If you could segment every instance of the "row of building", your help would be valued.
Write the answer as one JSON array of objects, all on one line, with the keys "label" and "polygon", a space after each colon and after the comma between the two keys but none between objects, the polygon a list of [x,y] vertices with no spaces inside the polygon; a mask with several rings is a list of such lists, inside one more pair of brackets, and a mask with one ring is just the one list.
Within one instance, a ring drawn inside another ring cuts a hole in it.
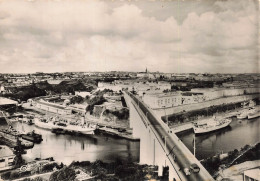
[{"label": "row of building", "polygon": [[129,90],[133,91],[132,90],[136,91],[139,95],[141,95],[145,92],[149,91],[162,92],[165,90],[171,90],[171,85],[169,82],[161,81],[157,82],[145,81],[136,81],[131,80],[127,81],[114,81],[110,83],[103,82],[99,82],[98,85],[98,90],[102,90],[107,89],[113,90],[115,92],[119,92],[125,89]]},{"label": "row of building", "polygon": [[190,91],[185,92],[177,91],[179,92],[158,93],[153,93],[149,94],[149,93],[144,94],[141,96],[144,101],[150,108],[155,109],[166,108],[189,104],[199,103],[202,102],[216,99],[226,97],[243,95],[248,94],[258,94],[260,93],[260,89],[258,88],[252,88],[230,89],[215,89],[211,88],[213,89],[193,89]]}]

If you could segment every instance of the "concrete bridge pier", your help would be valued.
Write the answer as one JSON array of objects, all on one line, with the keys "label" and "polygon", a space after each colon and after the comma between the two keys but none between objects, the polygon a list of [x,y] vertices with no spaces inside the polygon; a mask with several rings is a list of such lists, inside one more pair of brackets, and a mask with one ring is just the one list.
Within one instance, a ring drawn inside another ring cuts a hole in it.
[{"label": "concrete bridge pier", "polygon": [[133,130],[132,134],[134,138],[140,138],[140,136],[142,132],[142,121],[140,117],[133,104],[130,104],[129,110],[130,114],[130,119],[129,124],[130,122],[130,128],[133,128]]},{"label": "concrete bridge pier", "polygon": [[[133,128],[133,136],[140,139],[140,158],[139,163],[141,164],[156,165],[158,166],[158,176],[162,176],[164,167],[168,166],[169,164],[167,160],[165,150],[164,152],[165,146],[166,145],[160,145],[159,141],[157,140],[161,138],[156,137],[147,120],[146,119],[146,115],[138,111],[137,111],[136,107],[132,104],[129,104],[130,114],[130,127]],[[169,176],[170,174],[173,179],[173,174],[169,172]],[[170,167],[168,171],[172,170]],[[166,140],[167,142],[167,137]]]}]

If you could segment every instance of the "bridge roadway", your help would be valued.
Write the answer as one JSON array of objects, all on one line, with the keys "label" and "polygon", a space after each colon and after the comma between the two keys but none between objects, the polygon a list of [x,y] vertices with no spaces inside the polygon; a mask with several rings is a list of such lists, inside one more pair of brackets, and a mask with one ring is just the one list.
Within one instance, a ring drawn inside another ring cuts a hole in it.
[{"label": "bridge roadway", "polygon": [[[156,117],[142,101],[131,93],[127,92],[126,92],[139,107],[140,109],[146,117],[150,124],[149,126],[151,126],[156,133],[156,135],[160,135],[157,138],[163,148],[162,144],[166,147],[162,149],[164,149],[168,158],[172,165],[173,166],[177,164],[179,168],[178,169],[174,168],[177,172],[178,173],[180,178],[183,178],[180,180],[197,181],[207,181],[214,180],[210,174],[208,172],[181,141],[175,134],[170,132],[166,130],[165,126],[162,125],[166,123],[164,123]],[[199,166],[200,170],[199,173],[194,173],[190,170],[190,175],[187,175],[184,170],[185,168],[189,169],[191,164],[192,164],[195,163]]]}]

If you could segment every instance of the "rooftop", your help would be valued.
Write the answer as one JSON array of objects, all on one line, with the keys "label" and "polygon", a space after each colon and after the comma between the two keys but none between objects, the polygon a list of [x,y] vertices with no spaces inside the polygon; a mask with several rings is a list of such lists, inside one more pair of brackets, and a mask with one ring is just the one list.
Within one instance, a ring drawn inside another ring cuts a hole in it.
[{"label": "rooftop", "polygon": [[11,156],[15,156],[14,155],[12,151],[9,147],[2,145],[0,145],[0,158]]},{"label": "rooftop", "polygon": [[244,171],[244,175],[254,179],[255,180],[260,180],[260,170],[258,167],[257,169],[253,169]]},{"label": "rooftop", "polygon": [[18,102],[16,101],[14,101],[10,99],[2,97],[0,97],[0,106],[3,105],[9,105],[14,104],[18,104]]}]

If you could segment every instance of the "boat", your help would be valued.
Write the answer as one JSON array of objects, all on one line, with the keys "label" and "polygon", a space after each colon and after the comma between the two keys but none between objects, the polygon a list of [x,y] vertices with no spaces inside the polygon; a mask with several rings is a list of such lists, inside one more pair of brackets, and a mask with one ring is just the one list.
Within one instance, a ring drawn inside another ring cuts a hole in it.
[{"label": "boat", "polygon": [[96,129],[96,126],[88,124],[89,125],[84,124],[78,125],[80,124],[72,124],[65,122],[67,121],[63,121],[57,120],[59,121],[52,119],[37,119],[39,118],[35,119],[35,125],[38,127],[50,130],[57,129],[59,128],[62,129],[67,132],[78,133],[86,135],[93,134]]},{"label": "boat", "polygon": [[205,124],[201,125],[194,125],[193,128],[195,134],[201,134],[210,132],[214,131],[227,127],[232,121],[232,119],[226,119],[228,118],[222,119],[217,120],[215,117],[215,119],[211,119],[210,121]]},{"label": "boat", "polygon": [[251,119],[256,118],[260,116],[260,111],[259,110],[248,114],[248,119]]},{"label": "boat", "polygon": [[237,116],[237,119],[244,119],[248,117],[248,115],[254,112],[255,112],[255,108],[248,108],[250,109],[245,109],[240,112]]},{"label": "boat", "polygon": [[42,140],[42,135],[35,133],[34,129],[32,132],[28,132],[27,134],[22,134],[21,137],[26,140],[30,141],[34,143],[40,143],[43,139]]},{"label": "boat", "polygon": [[61,134],[65,134],[66,132],[64,129],[60,128],[54,128],[50,131],[53,133],[58,134],[56,135]]}]

